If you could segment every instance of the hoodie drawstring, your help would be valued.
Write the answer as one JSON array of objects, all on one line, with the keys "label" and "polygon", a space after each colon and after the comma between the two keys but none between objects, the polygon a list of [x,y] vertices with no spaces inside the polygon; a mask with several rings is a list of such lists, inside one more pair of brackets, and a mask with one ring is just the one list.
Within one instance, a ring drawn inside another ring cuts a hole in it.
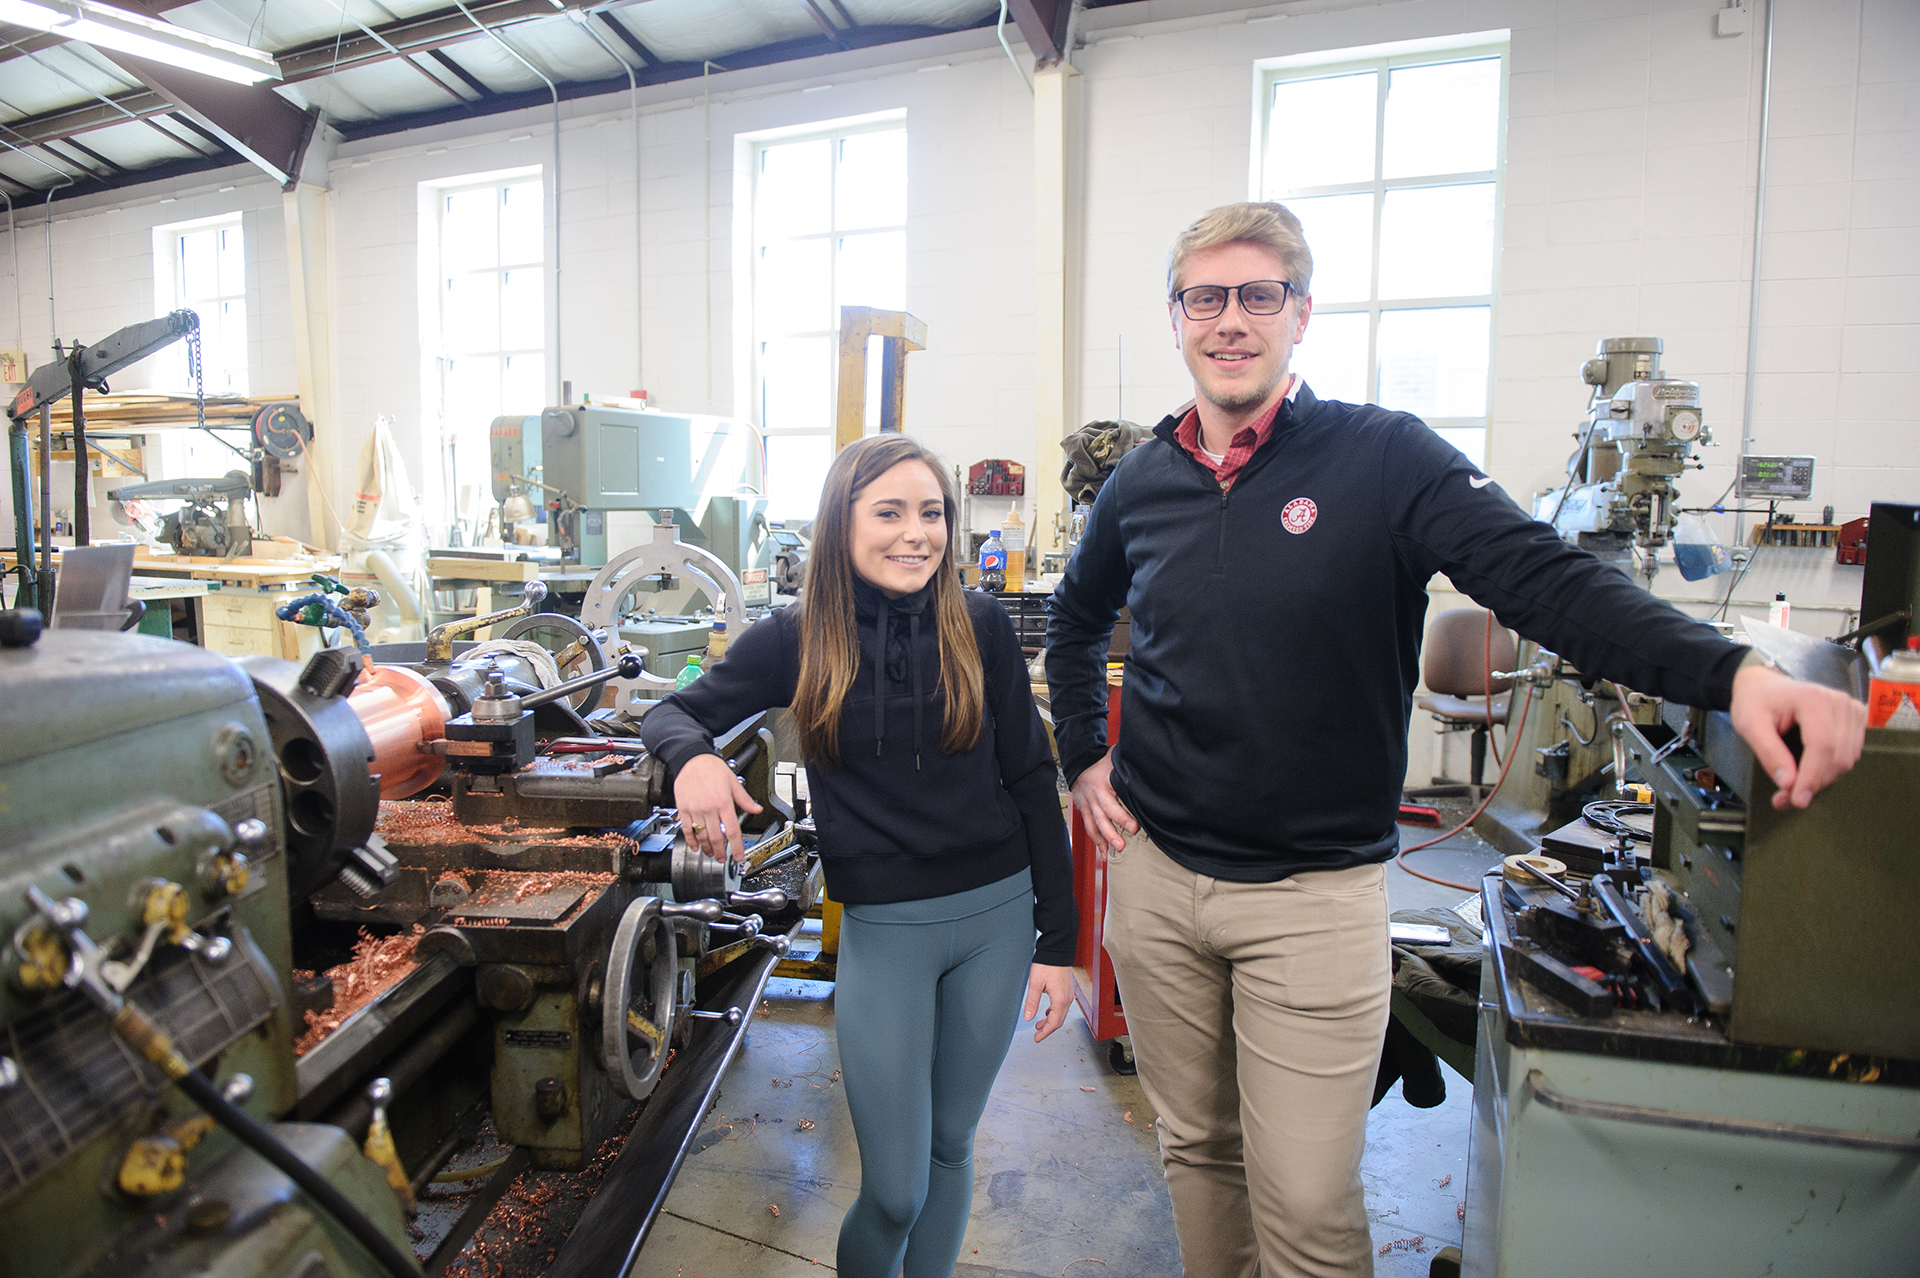
[{"label": "hoodie drawstring", "polygon": [[886,671],[889,636],[889,611],[886,597],[881,593],[878,604],[878,615],[875,672],[874,721],[876,740],[876,758],[882,754],[885,724]]},{"label": "hoodie drawstring", "polygon": [[919,613],[909,613],[909,633],[908,652],[909,682],[913,705],[915,762],[917,772],[921,767],[922,713],[923,709],[920,685],[920,674],[916,656]]}]

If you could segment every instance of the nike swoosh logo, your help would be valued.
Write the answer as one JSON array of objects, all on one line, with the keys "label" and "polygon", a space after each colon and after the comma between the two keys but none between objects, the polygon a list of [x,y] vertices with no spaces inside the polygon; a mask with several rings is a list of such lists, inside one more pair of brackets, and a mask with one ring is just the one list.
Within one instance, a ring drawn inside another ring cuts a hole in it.
[{"label": "nike swoosh logo", "polygon": [[1481,489],[1485,487],[1493,481],[1490,477],[1482,476],[1480,477],[1470,478],[1469,482],[1471,487],[1475,489]]}]

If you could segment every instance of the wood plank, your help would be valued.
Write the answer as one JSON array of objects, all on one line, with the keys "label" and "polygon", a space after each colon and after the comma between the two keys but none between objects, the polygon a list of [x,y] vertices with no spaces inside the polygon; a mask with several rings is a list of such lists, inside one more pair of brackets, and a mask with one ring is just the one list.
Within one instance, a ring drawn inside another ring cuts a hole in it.
[{"label": "wood plank", "polygon": [[445,557],[428,557],[427,570],[430,580],[463,580],[501,582],[529,582],[541,579],[540,565],[537,561],[523,560],[510,561]]}]

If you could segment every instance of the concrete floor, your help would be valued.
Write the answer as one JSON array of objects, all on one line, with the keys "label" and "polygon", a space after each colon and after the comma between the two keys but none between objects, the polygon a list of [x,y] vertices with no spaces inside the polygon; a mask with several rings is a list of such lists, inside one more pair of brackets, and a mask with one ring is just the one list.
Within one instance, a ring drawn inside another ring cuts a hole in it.
[{"label": "concrete floor", "polygon": [[[1062,1029],[1041,1045],[1018,1033],[980,1128],[971,1223],[956,1278],[1170,1278],[1181,1270],[1152,1128],[1153,1115],[1135,1078],[1116,1075],[1076,1010]],[[640,1270],[651,1278],[789,1278],[832,1271],[838,1227],[858,1188],[858,1155],[837,1072],[830,985],[776,979],[643,1253]],[[1379,1278],[1426,1278],[1434,1250],[1460,1241],[1472,1085],[1444,1067],[1447,1101],[1430,1111],[1410,1108],[1395,1089],[1370,1114],[1363,1170]],[[1466,834],[1412,858],[1422,870],[1467,884],[1499,857],[1486,845]],[[1455,905],[1466,893],[1423,882],[1389,865],[1389,896],[1393,909]],[[1402,827],[1403,845],[1435,833]]]}]

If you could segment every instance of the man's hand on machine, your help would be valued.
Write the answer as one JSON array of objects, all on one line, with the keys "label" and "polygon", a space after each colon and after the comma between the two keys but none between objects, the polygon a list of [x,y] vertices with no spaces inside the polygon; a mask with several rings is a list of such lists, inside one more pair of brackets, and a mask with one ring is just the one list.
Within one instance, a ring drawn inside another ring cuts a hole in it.
[{"label": "man's hand on machine", "polygon": [[[1852,768],[1862,753],[1866,723],[1866,706],[1845,693],[1793,678],[1764,665],[1750,664],[1736,671],[1729,714],[1734,728],[1753,750],[1757,762],[1772,778],[1777,788],[1772,804],[1779,809],[1807,807],[1816,793]],[[1783,732],[1798,724],[1803,748],[1797,764],[1782,738]]]},{"label": "man's hand on machine", "polygon": [[1028,990],[1022,1014],[1022,1020],[1031,1021],[1038,1015],[1042,995],[1047,998],[1047,1012],[1035,1029],[1035,1042],[1041,1041],[1063,1024],[1073,1000],[1073,981],[1071,967],[1053,966],[1036,962],[1031,966]]},{"label": "man's hand on machine", "polygon": [[741,811],[758,815],[763,809],[750,796],[741,781],[718,755],[708,754],[695,757],[682,767],[674,783],[674,795],[684,837],[688,844],[712,859],[732,858],[744,862],[746,854],[737,815]]},{"label": "man's hand on machine", "polygon": [[1108,754],[1082,772],[1071,787],[1073,804],[1080,812],[1095,839],[1111,851],[1119,851],[1124,845],[1126,836],[1139,830],[1138,824],[1119,799],[1111,784],[1111,749]]}]

